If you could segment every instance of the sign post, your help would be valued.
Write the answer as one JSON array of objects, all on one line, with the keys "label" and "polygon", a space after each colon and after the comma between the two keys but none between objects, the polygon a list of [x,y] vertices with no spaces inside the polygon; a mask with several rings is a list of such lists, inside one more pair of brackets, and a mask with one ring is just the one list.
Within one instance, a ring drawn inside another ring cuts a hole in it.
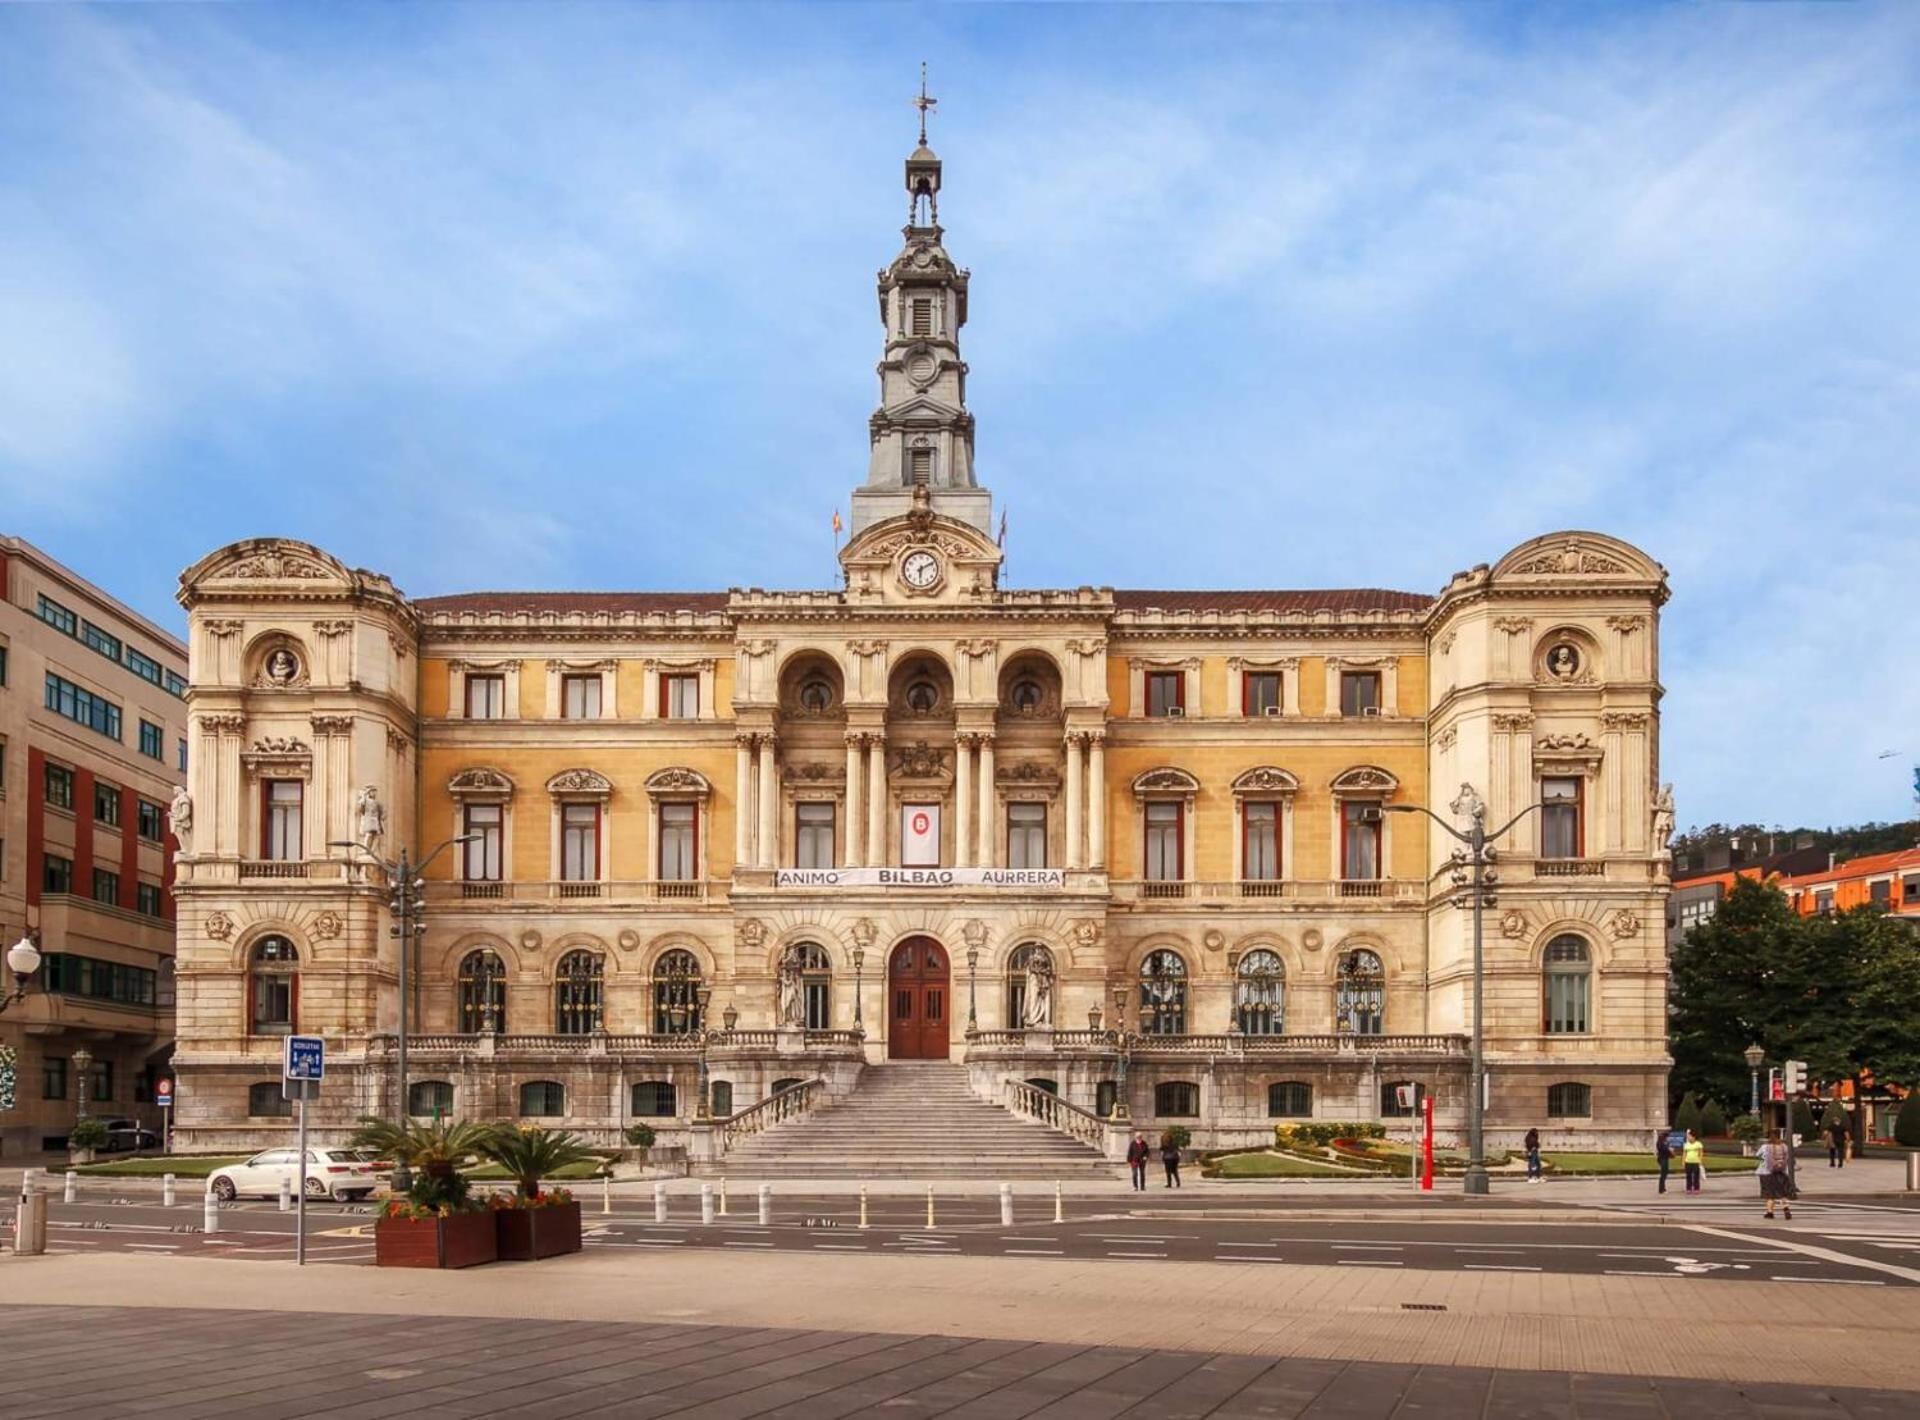
[{"label": "sign post", "polygon": [[324,1042],[320,1037],[290,1036],[286,1038],[283,1064],[283,1096],[295,1102],[297,1114],[297,1184],[295,1249],[297,1265],[305,1265],[305,1210],[307,1191],[307,1148],[308,1140],[306,1106],[308,1100],[318,1097],[320,1083],[324,1077]]},{"label": "sign post", "polygon": [[162,1154],[171,1154],[171,1107],[173,1103],[173,1081],[169,1079],[161,1079],[156,1081],[154,1088],[156,1103],[160,1112]]},{"label": "sign post", "polygon": [[1434,1101],[1431,1095],[1426,1095],[1422,1101],[1425,1125],[1424,1136],[1422,1172],[1420,1186],[1423,1191],[1432,1191],[1434,1179]]}]

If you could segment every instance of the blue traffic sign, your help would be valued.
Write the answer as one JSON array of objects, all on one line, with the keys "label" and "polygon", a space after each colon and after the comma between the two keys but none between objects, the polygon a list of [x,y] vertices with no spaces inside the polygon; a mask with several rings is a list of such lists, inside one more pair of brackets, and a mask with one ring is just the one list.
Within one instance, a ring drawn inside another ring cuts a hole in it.
[{"label": "blue traffic sign", "polygon": [[317,1081],[324,1079],[324,1041],[318,1037],[290,1036],[286,1038],[283,1075],[285,1079]]}]

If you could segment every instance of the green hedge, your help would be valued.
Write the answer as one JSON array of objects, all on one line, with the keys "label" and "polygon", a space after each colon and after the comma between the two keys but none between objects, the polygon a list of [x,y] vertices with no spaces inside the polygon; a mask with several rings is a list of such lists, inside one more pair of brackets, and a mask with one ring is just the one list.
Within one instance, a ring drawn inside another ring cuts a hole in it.
[{"label": "green hedge", "polygon": [[1316,1123],[1274,1126],[1275,1146],[1284,1150],[1324,1149],[1330,1146],[1338,1139],[1379,1139],[1387,1137],[1386,1126],[1376,1123],[1351,1122],[1347,1123]]}]

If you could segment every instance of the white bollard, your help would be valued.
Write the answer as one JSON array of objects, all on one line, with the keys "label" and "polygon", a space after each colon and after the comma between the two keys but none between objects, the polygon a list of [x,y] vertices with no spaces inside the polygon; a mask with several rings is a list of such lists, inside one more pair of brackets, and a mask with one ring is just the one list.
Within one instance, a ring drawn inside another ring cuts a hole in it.
[{"label": "white bollard", "polygon": [[719,1181],[718,1198],[718,1213],[722,1216],[726,1216],[728,1212],[727,1180],[723,1175]]},{"label": "white bollard", "polygon": [[209,1189],[205,1195],[203,1221],[203,1232],[210,1235],[219,1232],[218,1201],[214,1193]]},{"label": "white bollard", "polygon": [[603,1175],[602,1180],[603,1184],[602,1215],[612,1214],[610,1185],[611,1181],[610,1175]]},{"label": "white bollard", "polygon": [[1059,1223],[1064,1222],[1062,1187],[1061,1183],[1056,1180],[1054,1222]]},{"label": "white bollard", "polygon": [[862,1184],[859,1189],[859,1227],[866,1230],[869,1226],[868,1190],[866,1185]]},{"label": "white bollard", "polygon": [[162,1203],[165,1208],[175,1206],[176,1200],[176,1176],[170,1172],[162,1176]]},{"label": "white bollard", "polygon": [[715,1217],[715,1202],[712,1184],[703,1182],[700,1188],[701,1221],[703,1225],[712,1225]]},{"label": "white bollard", "polygon": [[64,1179],[63,1202],[68,1205],[76,1202],[77,1177],[70,1169],[66,1174]]},{"label": "white bollard", "polygon": [[930,1229],[936,1225],[935,1216],[934,1187],[930,1184],[927,1189],[926,1204],[926,1226]]},{"label": "white bollard", "polygon": [[999,1187],[1001,1223],[1003,1227],[1009,1227],[1013,1225],[1013,1201],[1011,1184],[1003,1182]]},{"label": "white bollard", "polygon": [[280,1181],[278,1201],[278,1212],[286,1213],[292,1210],[292,1188],[289,1178],[283,1177]]},{"label": "white bollard", "polygon": [[769,1226],[771,1222],[772,1202],[772,1189],[770,1184],[763,1183],[758,1188],[758,1222],[761,1227]]},{"label": "white bollard", "polygon": [[668,1220],[667,1184],[663,1181],[657,1181],[654,1186],[654,1221],[658,1224],[665,1224]]}]

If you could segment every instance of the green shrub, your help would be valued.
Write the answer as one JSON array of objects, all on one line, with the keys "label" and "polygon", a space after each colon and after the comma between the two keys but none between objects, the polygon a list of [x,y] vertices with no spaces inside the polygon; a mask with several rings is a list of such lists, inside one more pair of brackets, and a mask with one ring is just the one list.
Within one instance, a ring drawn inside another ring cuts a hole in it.
[{"label": "green shrub", "polygon": [[1728,1122],[1724,1109],[1717,1100],[1709,1100],[1700,1111],[1700,1124],[1698,1132],[1702,1137],[1724,1137],[1728,1130]]},{"label": "green shrub", "polygon": [[502,1168],[515,1180],[518,1196],[523,1201],[538,1198],[542,1179],[557,1177],[562,1170],[572,1165],[594,1161],[599,1157],[574,1134],[528,1124],[498,1127],[480,1146],[481,1154]]},{"label": "green shrub", "polygon": [[1920,1088],[1910,1087],[1908,1094],[1901,1104],[1895,1117],[1894,1136],[1896,1142],[1906,1147],[1920,1149]]},{"label": "green shrub", "polygon": [[98,1118],[89,1116],[77,1120],[68,1136],[69,1147],[73,1149],[99,1149],[107,1143],[108,1133],[105,1122]]},{"label": "green shrub", "polygon": [[1697,1136],[1700,1132],[1701,1114],[1699,1103],[1691,1091],[1684,1095],[1674,1116],[1674,1127],[1679,1130],[1692,1130]]},{"label": "green shrub", "polygon": [[1191,1133],[1189,1129],[1183,1126],[1170,1126],[1163,1131],[1161,1137],[1162,1148],[1170,1144],[1177,1149],[1184,1149],[1189,1146],[1191,1139]]},{"label": "green shrub", "polygon": [[1803,1136],[1810,1136],[1816,1133],[1816,1122],[1811,1106],[1803,1096],[1793,1101],[1791,1111],[1791,1130]]},{"label": "green shrub", "polygon": [[629,1145],[639,1148],[649,1148],[655,1143],[656,1133],[652,1126],[644,1123],[633,1123],[626,1128],[624,1136]]},{"label": "green shrub", "polygon": [[1766,1127],[1758,1117],[1750,1114],[1743,1115],[1731,1122],[1731,1133],[1733,1138],[1743,1144],[1756,1144],[1765,1137]]}]

